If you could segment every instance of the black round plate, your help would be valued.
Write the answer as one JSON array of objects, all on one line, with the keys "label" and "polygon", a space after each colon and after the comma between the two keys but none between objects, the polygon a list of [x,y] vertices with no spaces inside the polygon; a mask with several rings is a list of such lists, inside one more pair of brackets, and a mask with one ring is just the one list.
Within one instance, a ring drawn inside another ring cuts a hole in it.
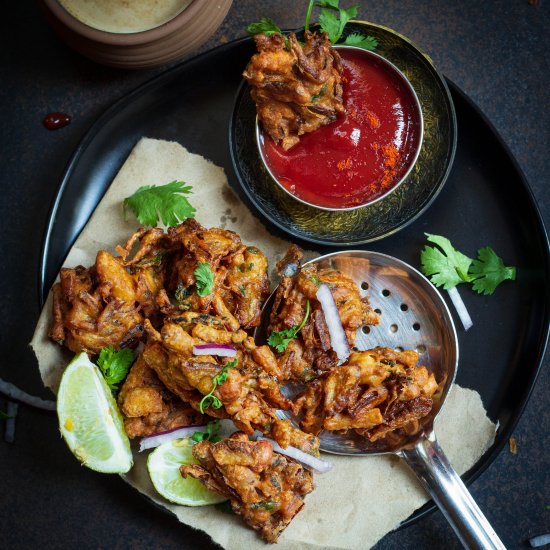
[{"label": "black round plate", "polygon": [[[369,249],[392,255],[418,268],[420,250],[426,242],[424,232],[442,234],[450,238],[458,249],[471,256],[482,246],[491,245],[508,265],[517,265],[517,282],[504,282],[491,297],[479,296],[465,287],[460,291],[474,322],[474,327],[466,333],[459,331],[460,361],[456,382],[479,392],[492,420],[500,424],[494,444],[464,477],[466,482],[472,481],[491,463],[510,436],[534,385],[548,336],[550,273],[548,241],[545,229],[524,176],[490,124],[461,91],[450,85],[460,130],[452,173],[434,205],[419,219],[396,234],[369,245]],[[178,141],[193,152],[200,153],[225,169],[231,185],[239,192],[227,144],[227,130],[242,72],[254,50],[253,42],[247,38],[224,45],[175,67],[125,96],[104,113],[90,129],[71,158],[49,217],[39,272],[42,301],[53,282],[67,253],[131,150],[142,136]],[[403,523],[408,524],[435,508],[429,503]],[[284,233],[266,220],[270,232],[284,238]],[[333,252],[333,248],[319,247],[319,252]],[[190,528],[188,547],[192,547],[193,532]],[[245,195],[241,198],[250,206]]]},{"label": "black round plate", "polygon": [[378,42],[376,52],[389,60],[403,72],[414,88],[421,104],[424,121],[424,139],[417,162],[406,180],[387,196],[374,204],[350,211],[327,211],[315,208],[296,200],[274,183],[262,162],[255,138],[256,110],[247,84],[243,82],[238,93],[230,129],[230,145],[233,164],[243,191],[261,214],[293,237],[324,245],[355,246],[378,240],[394,233],[410,224],[430,206],[444,185],[451,168],[455,152],[457,135],[455,111],[450,93],[445,81],[425,54],[403,36],[385,27],[365,22],[355,22],[346,26],[346,33],[357,32],[375,37]]}]

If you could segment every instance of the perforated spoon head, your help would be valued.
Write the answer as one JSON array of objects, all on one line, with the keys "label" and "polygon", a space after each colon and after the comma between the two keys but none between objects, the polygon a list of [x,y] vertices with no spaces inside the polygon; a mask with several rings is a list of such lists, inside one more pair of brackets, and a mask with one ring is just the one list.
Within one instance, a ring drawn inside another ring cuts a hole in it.
[{"label": "perforated spoon head", "polygon": [[[375,347],[388,347],[398,351],[415,349],[420,355],[419,364],[426,366],[434,375],[440,386],[434,397],[433,407],[429,415],[420,420],[419,429],[414,434],[401,438],[386,437],[372,443],[352,430],[343,433],[326,431],[320,433],[321,450],[335,454],[356,455],[395,453],[404,448],[411,448],[422,438],[430,434],[433,429],[433,421],[443,405],[449,389],[455,378],[458,361],[458,343],[454,323],[444,300],[432,284],[418,271],[403,261],[381,253],[365,251],[346,251],[333,253],[315,259],[308,263],[315,263],[321,267],[332,267],[352,278],[360,289],[362,296],[368,296],[371,306],[380,316],[380,323],[375,326],[365,326],[358,329],[355,348],[360,351],[371,349]],[[258,341],[265,339],[266,324],[269,316],[263,314],[262,323],[256,334]],[[271,298],[264,307],[265,311],[270,311]],[[291,418],[287,412],[281,412],[282,417]]]}]

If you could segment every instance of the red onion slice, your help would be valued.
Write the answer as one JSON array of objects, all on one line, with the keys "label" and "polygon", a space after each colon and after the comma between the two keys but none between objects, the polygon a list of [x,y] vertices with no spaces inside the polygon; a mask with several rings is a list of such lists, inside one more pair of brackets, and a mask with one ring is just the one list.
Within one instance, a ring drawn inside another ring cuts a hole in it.
[{"label": "red onion slice", "polygon": [[338,309],[335,302],[329,287],[325,284],[321,284],[316,294],[317,298],[321,304],[330,337],[332,349],[336,352],[340,365],[347,359],[350,353],[349,345],[339,314]]},{"label": "red onion slice", "polygon": [[175,429],[150,435],[142,438],[140,444],[139,452],[152,448],[157,447],[164,443],[177,439],[190,437],[196,432],[204,432],[206,427],[203,425],[198,425],[196,426],[191,426],[176,428]]},{"label": "red onion slice", "polygon": [[447,290],[449,296],[457,312],[465,330],[466,331],[473,326],[473,323],[465,305],[456,287],[454,287]]},{"label": "red onion slice", "polygon": [[238,353],[235,347],[231,345],[221,344],[202,344],[198,345],[193,345],[193,355],[213,355],[225,357],[233,357]]},{"label": "red onion slice", "polygon": [[257,440],[264,440],[270,442],[274,451],[294,459],[319,473],[325,473],[331,470],[333,466],[331,463],[311,455],[294,447],[290,446],[285,449],[281,447],[278,443],[271,439],[258,435]]}]

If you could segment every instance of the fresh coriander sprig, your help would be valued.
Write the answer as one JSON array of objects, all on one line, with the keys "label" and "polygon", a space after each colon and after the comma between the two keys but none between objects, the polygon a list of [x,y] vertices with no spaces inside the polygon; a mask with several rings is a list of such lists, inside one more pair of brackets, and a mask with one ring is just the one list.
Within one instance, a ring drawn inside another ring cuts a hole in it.
[{"label": "fresh coriander sprig", "polygon": [[174,226],[189,218],[193,218],[195,214],[195,209],[189,202],[185,196],[191,193],[191,186],[187,185],[182,181],[174,181],[167,184],[159,186],[148,185],[140,187],[134,194],[124,200],[123,206],[125,210],[128,208],[132,211],[141,224],[153,227],[156,226],[160,218],[165,226]]},{"label": "fresh coriander sprig", "polygon": [[318,21],[322,31],[327,33],[331,42],[335,44],[339,41],[343,33],[345,27],[349,20],[355,18],[358,13],[358,6],[354,5],[349,8],[345,9],[339,7],[339,0],[326,0],[322,1],[318,1],[316,5],[322,9]]},{"label": "fresh coriander sprig", "polygon": [[217,375],[213,378],[212,383],[212,388],[210,392],[203,397],[199,404],[199,409],[202,414],[204,414],[204,410],[210,407],[217,409],[222,408],[222,403],[217,397],[213,395],[215,390],[224,382],[227,380],[228,374],[228,370],[236,366],[238,361],[237,359],[236,359],[225,365]]},{"label": "fresh coriander sprig", "polygon": [[130,349],[122,349],[116,352],[113,347],[109,346],[101,350],[97,360],[97,364],[102,372],[106,382],[113,391],[118,391],[118,385],[126,376],[130,367],[134,360],[134,352]]},{"label": "fresh coriander sprig", "polygon": [[221,440],[221,439],[218,435],[220,428],[220,422],[221,421],[217,420],[207,422],[206,428],[204,432],[200,431],[195,432],[191,437],[192,441],[198,442],[207,440],[213,442],[217,442]]},{"label": "fresh coriander sprig", "polygon": [[210,264],[205,262],[200,262],[197,267],[194,271],[194,275],[196,280],[196,286],[197,294],[201,297],[208,296],[212,292],[213,288],[214,278],[214,274],[211,269]]},{"label": "fresh coriander sprig", "polygon": [[421,268],[424,274],[428,276],[434,285],[442,287],[448,290],[462,283],[471,283],[473,290],[481,294],[489,295],[493,293],[498,285],[506,280],[516,280],[516,268],[512,266],[505,266],[502,260],[491,247],[485,247],[478,250],[477,259],[473,260],[454,248],[449,239],[439,235],[426,234],[428,240],[439,246],[439,248],[426,246],[421,253]]},{"label": "fresh coriander sprig", "polygon": [[295,326],[291,328],[272,332],[268,339],[268,344],[276,349],[280,353],[287,349],[288,345],[297,335],[305,325],[310,313],[310,303],[308,299],[306,306],[306,311],[303,319],[299,326]]},{"label": "fresh coriander sprig", "polygon": [[[342,41],[342,37],[345,27],[349,21],[358,16],[358,5],[354,5],[348,8],[341,8],[338,0],[310,0],[307,7],[304,25],[304,30],[309,30],[313,11],[315,7],[321,8],[317,23],[321,31],[327,33],[332,44],[336,44],[339,42],[345,45],[355,46],[372,51],[376,49],[378,42],[373,36],[366,36],[357,32],[351,34]],[[269,35],[278,33],[284,36],[283,32],[274,21],[265,17],[258,22],[250,24],[247,28],[247,32],[251,35],[262,34]]]},{"label": "fresh coriander sprig", "polygon": [[264,17],[258,22],[250,24],[247,28],[247,32],[252,36],[259,34],[264,34],[268,36],[276,33],[283,34],[282,31],[272,19]]}]

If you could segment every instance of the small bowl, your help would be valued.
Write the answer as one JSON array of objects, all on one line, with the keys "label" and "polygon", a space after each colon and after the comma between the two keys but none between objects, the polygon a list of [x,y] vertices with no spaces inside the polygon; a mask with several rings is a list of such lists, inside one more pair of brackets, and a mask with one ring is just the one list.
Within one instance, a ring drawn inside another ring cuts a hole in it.
[{"label": "small bowl", "polygon": [[[424,122],[421,104],[414,88],[406,77],[395,65],[379,54],[357,47],[339,45],[334,48],[341,52],[345,50],[356,52],[376,65],[389,74],[391,79],[402,85],[409,94],[409,106],[417,124],[416,133],[409,129],[407,135],[412,135],[412,143],[407,146],[408,158],[398,171],[399,178],[392,182],[386,190],[372,198],[359,203],[348,206],[329,206],[313,202],[297,195],[281,182],[272,168],[266,154],[265,142],[271,138],[265,135],[259,121],[256,116],[256,141],[260,157],[266,170],[274,182],[287,194],[295,200],[313,208],[328,211],[350,211],[362,208],[376,203],[395,191],[407,178],[413,169],[420,154],[422,146],[424,130]],[[326,128],[339,123],[340,120],[323,127],[311,133],[312,136]],[[379,166],[383,165],[383,158],[378,159]],[[299,147],[298,143],[293,147]]]},{"label": "small bowl", "polygon": [[203,44],[217,29],[225,17],[233,0],[192,0],[182,4],[182,11],[167,21],[153,28],[136,32],[111,32],[92,27],[76,18],[63,7],[58,0],[40,0],[40,5],[50,25],[63,41],[83,55],[101,64],[118,68],[137,69],[156,67],[181,58]]}]

